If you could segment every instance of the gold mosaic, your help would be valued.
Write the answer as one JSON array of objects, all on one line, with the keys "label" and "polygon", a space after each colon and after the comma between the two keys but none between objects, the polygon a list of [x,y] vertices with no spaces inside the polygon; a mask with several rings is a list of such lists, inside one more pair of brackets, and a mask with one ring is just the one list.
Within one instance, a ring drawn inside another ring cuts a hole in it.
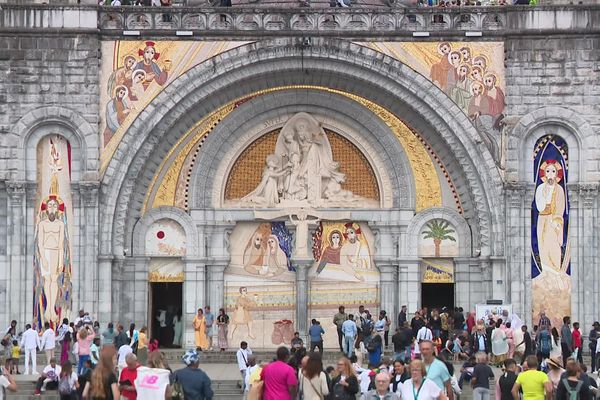
[{"label": "gold mosaic", "polygon": [[[260,183],[267,156],[275,153],[275,148],[280,129],[277,129],[259,138],[246,148],[235,162],[227,179],[225,190],[225,200],[231,200],[239,199],[252,191]],[[331,145],[334,160],[340,163],[340,172],[345,174],[346,180],[342,188],[362,197],[376,200],[380,199],[378,184],[373,169],[365,157],[357,147],[344,137],[330,130],[325,129],[326,133]]]}]

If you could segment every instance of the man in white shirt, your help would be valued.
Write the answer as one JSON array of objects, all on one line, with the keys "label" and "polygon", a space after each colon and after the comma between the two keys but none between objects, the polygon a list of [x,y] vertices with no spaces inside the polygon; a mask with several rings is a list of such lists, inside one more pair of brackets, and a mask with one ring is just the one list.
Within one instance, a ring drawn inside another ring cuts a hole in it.
[{"label": "man in white shirt", "polygon": [[61,371],[61,366],[56,364],[56,359],[52,358],[47,366],[43,369],[41,377],[38,380],[36,386],[35,394],[38,395],[47,389],[53,390],[58,388],[58,384],[59,378]]},{"label": "man in white shirt", "polygon": [[74,321],[73,320],[75,326],[77,327],[82,321],[85,315],[85,312],[82,308],[80,311],[79,309],[79,313],[78,317],[76,317]]},{"label": "man in white shirt", "polygon": [[120,368],[126,366],[126,356],[129,354],[133,353],[133,351],[132,347],[128,344],[123,344],[118,350],[118,365]]},{"label": "man in white shirt", "polygon": [[17,386],[13,376],[12,376],[6,368],[2,367],[2,375],[0,375],[0,397],[4,391],[3,389],[7,389],[13,392],[17,391]]},{"label": "man in white shirt", "polygon": [[25,369],[24,374],[27,375],[29,374],[29,361],[31,358],[32,368],[32,374],[38,374],[37,370],[36,349],[41,347],[40,339],[38,334],[36,330],[34,330],[30,324],[26,324],[26,331],[22,334],[21,345],[25,352]]},{"label": "man in white shirt", "polygon": [[56,346],[56,336],[54,331],[50,327],[49,322],[45,322],[44,326],[45,330],[43,334],[41,339],[41,343],[46,355],[47,360],[47,364],[50,364],[50,360],[54,357],[54,350]]},{"label": "man in white shirt", "polygon": [[418,331],[416,336],[415,347],[415,354],[418,354],[420,357],[420,348],[418,344],[423,341],[432,341],[433,339],[432,331],[426,326],[422,326]]},{"label": "man in white shirt", "polygon": [[251,383],[250,380],[251,375],[258,369],[260,368],[260,366],[256,364],[256,357],[252,354],[248,356],[248,366],[245,372],[245,376],[244,381],[245,386],[244,390],[246,393],[249,392]]},{"label": "man in white shirt", "polygon": [[245,379],[246,371],[249,365],[248,361],[248,357],[252,354],[252,350],[248,346],[247,342],[242,341],[238,350],[236,354],[237,361],[241,376],[241,384],[237,385],[244,390],[245,386]]}]

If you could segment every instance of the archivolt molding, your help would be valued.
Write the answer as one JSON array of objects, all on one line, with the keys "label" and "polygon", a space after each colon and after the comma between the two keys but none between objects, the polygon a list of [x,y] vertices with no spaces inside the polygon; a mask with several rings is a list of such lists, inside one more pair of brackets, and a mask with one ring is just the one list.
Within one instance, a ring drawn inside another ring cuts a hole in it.
[{"label": "archivolt molding", "polygon": [[[477,256],[480,254],[472,254],[472,233],[468,223],[459,213],[454,210],[443,207],[438,208],[431,208],[423,211],[415,215],[407,229],[407,238],[408,242],[407,249],[409,253],[408,256],[418,256],[418,245],[421,231],[426,223],[435,219],[442,219],[448,221],[455,227],[457,235],[459,239],[459,257],[468,257]],[[474,253],[479,253],[476,249]]]},{"label": "archivolt molding", "polygon": [[144,215],[135,225],[133,232],[133,241],[132,256],[146,255],[146,234],[151,225],[155,222],[162,219],[169,219],[175,221],[182,226],[186,234],[186,257],[198,256],[199,236],[198,231],[190,215],[179,209],[174,207],[160,207],[151,210]]},{"label": "archivolt molding", "polygon": [[548,106],[533,111],[519,119],[509,136],[507,160],[507,182],[532,182],[532,153],[536,142],[539,138],[549,134],[557,134],[565,139],[569,148],[569,182],[587,182],[589,173],[599,171],[594,164],[582,160],[596,160],[600,159],[598,138],[590,124],[574,111],[566,108],[554,106]]},{"label": "archivolt molding", "polygon": [[[13,127],[11,133],[14,139],[8,142],[16,144],[16,155],[14,160],[22,160],[23,164],[15,168],[16,180],[35,180],[35,175],[31,175],[32,168],[29,164],[36,159],[36,151],[39,140],[50,134],[59,134],[69,140],[73,149],[78,149],[81,165],[80,171],[73,171],[77,173],[72,180],[97,180],[98,154],[98,133],[80,114],[68,108],[56,106],[48,106],[34,109],[25,114]],[[84,176],[78,176],[80,172]]]},{"label": "archivolt molding", "polygon": [[[474,202],[475,216],[482,240],[482,253],[499,255],[504,251],[500,234],[503,205],[500,199],[501,180],[489,151],[477,144],[479,135],[468,119],[453,102],[428,80],[400,62],[369,49],[348,42],[332,39],[320,38],[314,40],[310,49],[301,49],[288,39],[259,42],[233,49],[193,68],[166,87],[138,117],[121,143],[104,176],[102,190],[105,207],[101,212],[101,220],[112,227],[112,232],[103,232],[101,254],[119,253],[124,243],[125,222],[135,182],[147,166],[148,159],[160,142],[166,142],[163,133],[168,132],[172,135],[180,135],[192,126],[197,118],[195,113],[207,113],[226,103],[225,98],[231,99],[277,83],[288,84],[311,81],[326,82],[331,86],[343,89],[347,87],[357,94],[370,98],[378,98],[378,103],[397,115],[406,116],[407,122],[421,132],[420,124],[428,127],[436,138],[452,149],[468,184]],[[271,79],[255,79],[268,72]],[[492,232],[497,233],[495,241],[490,241]],[[301,73],[303,69],[313,73]],[[158,162],[151,160],[155,168]],[[160,106],[171,103],[172,107]]]}]

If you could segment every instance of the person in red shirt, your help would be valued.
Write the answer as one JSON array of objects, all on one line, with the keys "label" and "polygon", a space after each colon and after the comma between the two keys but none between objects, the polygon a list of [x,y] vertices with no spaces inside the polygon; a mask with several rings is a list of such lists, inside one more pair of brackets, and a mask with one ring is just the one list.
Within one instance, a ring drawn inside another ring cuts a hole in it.
[{"label": "person in red shirt", "polygon": [[579,322],[574,322],[573,325],[572,339],[573,351],[577,351],[577,358],[578,362],[583,363],[582,356],[582,340],[581,333],[579,329]]},{"label": "person in red shirt", "polygon": [[283,346],[278,348],[276,353],[277,361],[271,363],[264,368],[261,373],[261,379],[264,383],[264,389],[263,400],[290,400],[296,398],[298,382],[294,369],[287,364],[290,354],[289,349]]},{"label": "person in red shirt", "polygon": [[137,394],[135,386],[135,381],[137,377],[137,369],[139,366],[136,355],[132,353],[126,356],[126,368],[123,369],[120,375],[119,382],[119,388],[121,392],[121,396],[129,400],[137,400]]}]

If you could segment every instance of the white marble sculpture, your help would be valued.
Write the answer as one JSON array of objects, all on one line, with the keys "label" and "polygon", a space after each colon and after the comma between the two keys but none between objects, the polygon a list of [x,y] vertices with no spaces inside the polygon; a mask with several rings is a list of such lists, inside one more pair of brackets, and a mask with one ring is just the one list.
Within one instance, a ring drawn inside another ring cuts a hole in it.
[{"label": "white marble sculpture", "polygon": [[275,153],[267,156],[261,182],[254,190],[240,200],[240,207],[368,207],[377,206],[377,202],[355,195],[351,192],[342,188],[346,176],[339,170],[340,164],[333,159],[331,145],[323,128],[315,118],[306,113],[298,113],[288,120],[281,130],[276,143]]}]

